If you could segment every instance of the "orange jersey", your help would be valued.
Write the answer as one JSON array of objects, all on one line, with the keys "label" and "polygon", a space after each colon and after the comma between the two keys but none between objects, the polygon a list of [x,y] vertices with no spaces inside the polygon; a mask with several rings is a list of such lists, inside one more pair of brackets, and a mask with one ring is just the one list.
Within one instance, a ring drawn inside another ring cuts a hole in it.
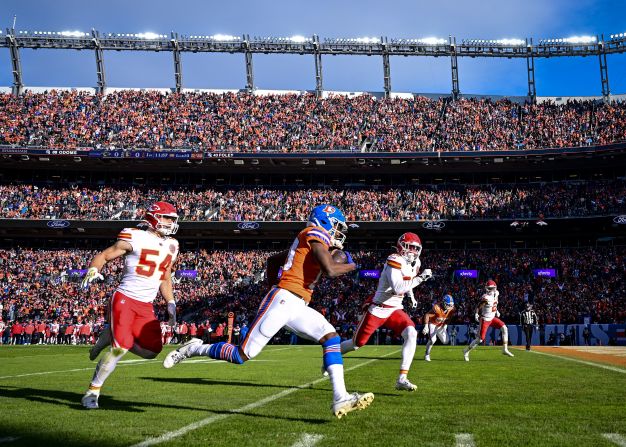
[{"label": "orange jersey", "polygon": [[299,233],[290,248],[288,256],[283,268],[282,275],[277,287],[288,290],[304,299],[307,303],[310,302],[313,291],[312,286],[318,279],[321,272],[321,268],[316,259],[311,248],[311,241],[322,243],[327,250],[330,246],[330,236],[326,230],[321,227],[314,226],[306,228]]},{"label": "orange jersey", "polygon": [[454,307],[450,307],[447,311],[442,309],[439,304],[435,304],[430,312],[431,316],[428,322],[437,326],[441,326],[447,322],[447,321],[452,315],[455,309]]}]

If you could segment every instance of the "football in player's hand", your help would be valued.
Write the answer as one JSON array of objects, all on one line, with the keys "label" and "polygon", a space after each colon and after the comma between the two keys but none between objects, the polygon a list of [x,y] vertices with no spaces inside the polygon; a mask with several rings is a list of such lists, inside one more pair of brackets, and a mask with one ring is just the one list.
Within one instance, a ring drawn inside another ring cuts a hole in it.
[{"label": "football in player's hand", "polygon": [[347,257],[344,251],[337,249],[336,249],[331,252],[331,256],[336,263],[345,264],[347,261]]}]

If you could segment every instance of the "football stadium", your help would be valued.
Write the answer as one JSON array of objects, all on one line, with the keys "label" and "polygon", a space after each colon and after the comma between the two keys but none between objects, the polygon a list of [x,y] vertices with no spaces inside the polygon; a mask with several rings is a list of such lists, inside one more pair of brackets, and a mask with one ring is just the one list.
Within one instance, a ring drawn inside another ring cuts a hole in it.
[{"label": "football stadium", "polygon": [[[180,10],[163,2],[127,4],[114,0],[114,13],[67,0],[56,3],[11,0],[0,7],[7,27],[0,32],[0,312],[0,445],[93,446],[458,446],[626,446],[626,39],[623,4],[589,0],[566,13],[567,2],[533,2],[515,9],[490,0],[483,5],[410,5],[339,4],[312,13],[309,24],[305,5],[209,5],[191,1]],[[409,25],[399,8],[433,19]],[[379,37],[359,37],[366,24]],[[498,67],[484,80],[485,66]],[[513,30],[503,34],[500,21]]]}]

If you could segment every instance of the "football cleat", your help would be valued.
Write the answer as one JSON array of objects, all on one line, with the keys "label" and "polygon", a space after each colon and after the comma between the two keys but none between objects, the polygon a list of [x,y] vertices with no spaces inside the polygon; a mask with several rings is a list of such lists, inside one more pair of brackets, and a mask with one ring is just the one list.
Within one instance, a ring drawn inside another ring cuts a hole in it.
[{"label": "football cleat", "polygon": [[351,411],[364,409],[368,407],[374,399],[374,395],[371,393],[358,394],[360,393],[352,393],[343,400],[334,402],[332,406],[332,411],[335,417],[339,419]]},{"label": "football cleat", "polygon": [[467,362],[469,362],[469,351],[465,350],[463,352],[464,360]]},{"label": "football cleat", "polygon": [[89,357],[90,361],[94,361],[98,356],[102,350],[111,344],[111,331],[109,327],[107,327],[101,332],[99,337],[95,344],[90,348],[89,353]]},{"label": "football cleat", "polygon": [[428,362],[432,361],[431,360],[429,355],[425,355],[424,360]]},{"label": "football cleat", "polygon": [[512,353],[507,349],[506,349],[502,351],[503,355],[508,355],[506,356],[514,357],[514,354]]},{"label": "football cleat", "polygon": [[82,397],[81,402],[82,406],[87,409],[99,409],[98,402],[99,393],[96,393],[90,390]]},{"label": "football cleat", "polygon": [[411,392],[417,390],[417,386],[416,385],[411,383],[408,379],[404,378],[405,379],[398,379],[395,386],[396,390],[407,391]]},{"label": "football cleat", "polygon": [[163,362],[163,367],[167,369],[171,368],[185,359],[189,357],[188,351],[190,347],[203,344],[203,340],[196,338],[192,338],[187,342],[177,349],[169,353],[166,357]]},{"label": "football cleat", "polygon": [[327,370],[323,364],[322,364],[321,368],[321,372],[322,376],[327,377],[329,376],[329,374]]}]

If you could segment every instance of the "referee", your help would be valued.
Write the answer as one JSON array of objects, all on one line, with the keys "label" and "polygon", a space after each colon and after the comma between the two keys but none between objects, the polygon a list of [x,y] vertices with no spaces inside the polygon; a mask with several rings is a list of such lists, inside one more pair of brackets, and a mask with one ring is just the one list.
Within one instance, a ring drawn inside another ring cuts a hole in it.
[{"label": "referee", "polygon": [[522,325],[526,338],[526,350],[529,351],[531,350],[531,345],[533,333],[534,328],[538,326],[538,319],[536,314],[532,308],[533,307],[531,303],[527,303],[525,310],[520,312],[520,324]]}]

